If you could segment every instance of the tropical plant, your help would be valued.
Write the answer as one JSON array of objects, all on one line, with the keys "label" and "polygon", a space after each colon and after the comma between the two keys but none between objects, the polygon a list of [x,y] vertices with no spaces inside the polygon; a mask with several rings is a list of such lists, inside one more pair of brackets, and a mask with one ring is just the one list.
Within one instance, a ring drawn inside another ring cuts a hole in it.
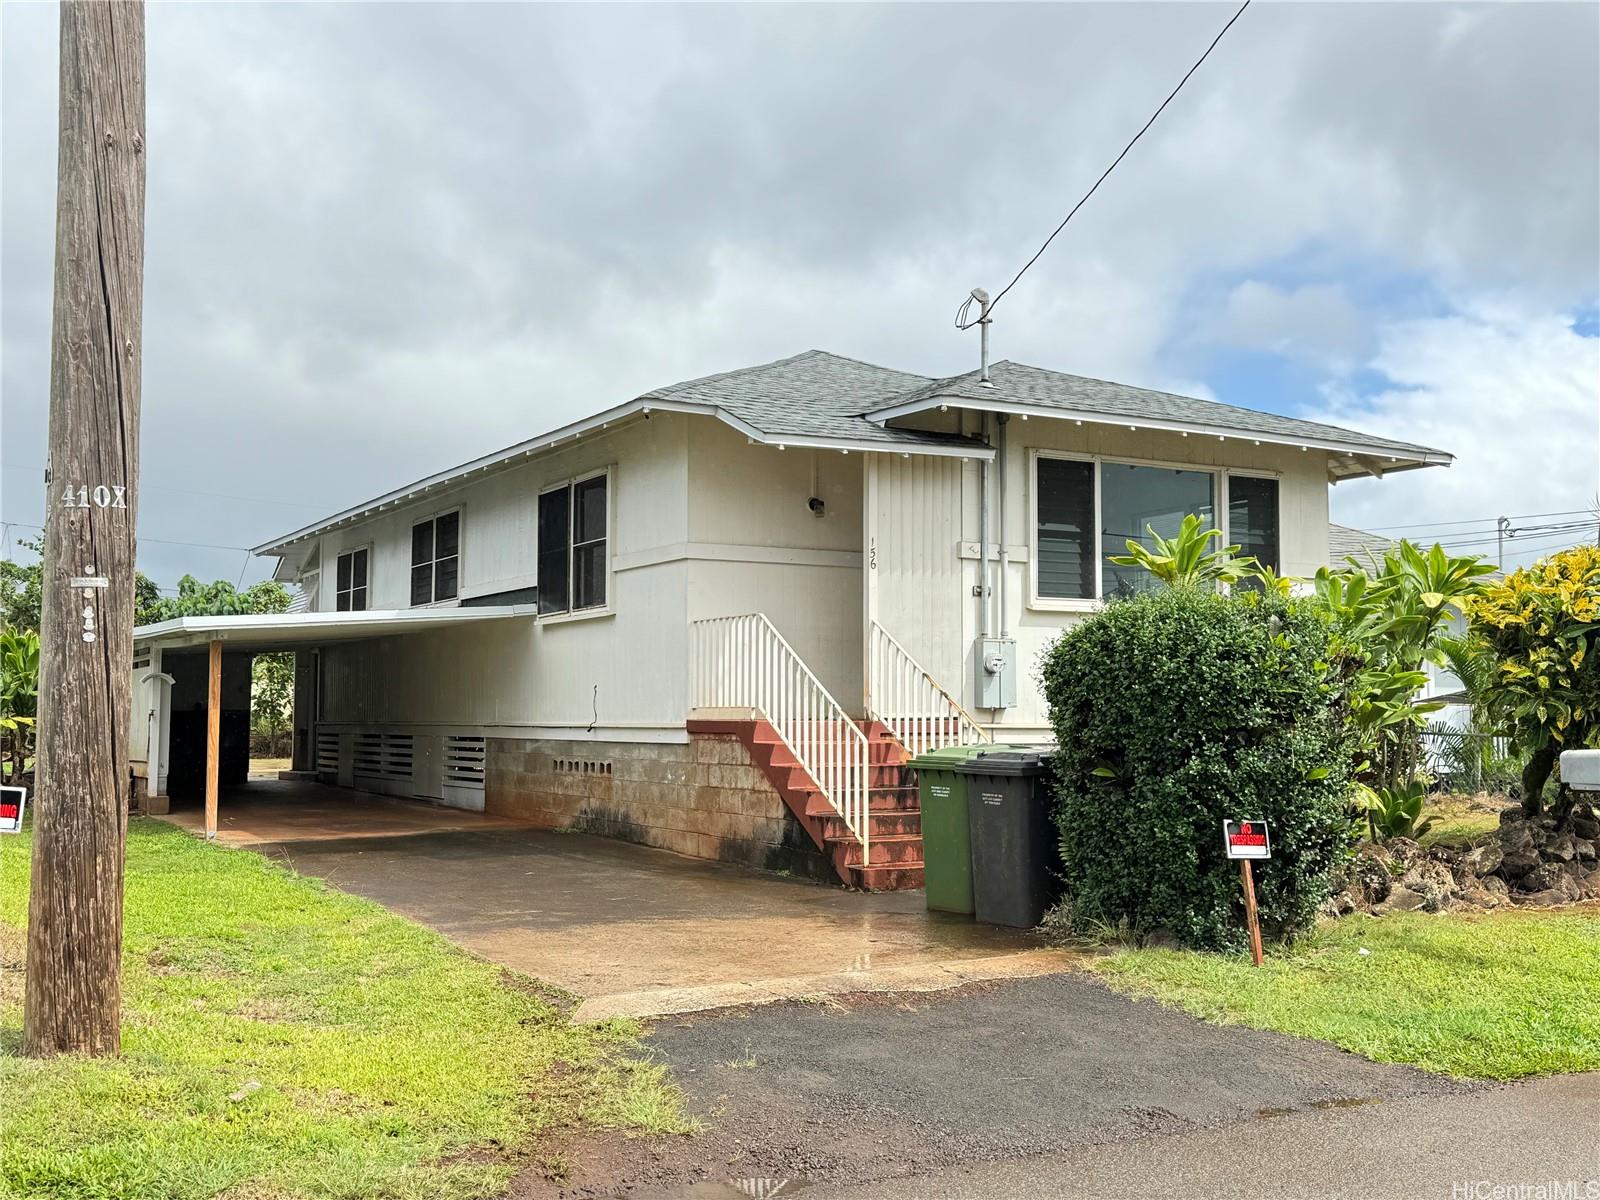
[{"label": "tropical plant", "polygon": [[1468,600],[1482,590],[1481,578],[1495,569],[1475,556],[1452,556],[1437,545],[1426,551],[1402,540],[1372,562],[1376,574],[1369,574],[1352,558],[1348,570],[1319,569],[1313,590],[1327,612],[1334,631],[1333,652],[1348,693],[1350,719],[1361,740],[1359,752],[1369,764],[1365,773],[1374,786],[1398,787],[1416,776],[1421,762],[1421,733],[1428,715],[1444,706],[1441,701],[1416,699],[1427,680],[1426,663],[1447,664],[1438,642],[1445,637],[1453,614],[1463,611]]},{"label": "tropical plant", "polygon": [[1503,788],[1519,778],[1522,756],[1517,754],[1501,755],[1498,747],[1508,741],[1499,732],[1490,713],[1489,694],[1498,676],[1498,662],[1488,642],[1480,635],[1469,632],[1463,635],[1441,637],[1436,643],[1448,670],[1456,678],[1467,715],[1464,727],[1436,721],[1426,729],[1441,776],[1453,785],[1474,788]]},{"label": "tropical plant", "polygon": [[0,734],[4,737],[0,750],[0,767],[8,777],[16,778],[30,769],[29,753],[37,710],[40,652],[39,637],[33,630],[0,629]]},{"label": "tropical plant", "polygon": [[139,623],[145,624],[187,616],[230,615],[261,613],[278,613],[286,610],[291,600],[289,592],[281,584],[271,581],[263,581],[241,591],[224,579],[205,584],[187,573],[179,581],[176,596],[159,598],[139,615]]},{"label": "tropical plant", "polygon": [[[1496,675],[1484,694],[1487,713],[1529,756],[1522,776],[1524,808],[1531,814],[1542,812],[1543,792],[1561,749],[1600,746],[1600,570],[1600,547],[1580,546],[1552,555],[1516,572],[1486,590],[1469,607],[1472,631],[1485,640],[1497,662]],[[1571,799],[1562,799],[1563,817]]]},{"label": "tropical plant", "polygon": [[252,690],[251,713],[252,734],[260,738],[267,757],[275,757],[282,753],[284,739],[290,728],[294,693],[294,656],[292,651],[257,655],[252,664]]},{"label": "tropical plant", "polygon": [[1221,530],[1205,527],[1201,517],[1192,513],[1185,516],[1176,535],[1169,539],[1156,532],[1152,526],[1146,526],[1150,546],[1134,539],[1127,539],[1127,555],[1108,556],[1108,561],[1116,565],[1142,568],[1168,586],[1202,586],[1236,582],[1247,575],[1254,564],[1254,559],[1236,557],[1240,548],[1236,545],[1213,548],[1211,543],[1222,539]]},{"label": "tropical plant", "polygon": [[1374,788],[1360,787],[1357,793],[1365,809],[1370,837],[1374,842],[1396,837],[1419,838],[1434,824],[1433,818],[1422,818],[1426,794],[1426,781],[1418,777],[1398,785]]}]

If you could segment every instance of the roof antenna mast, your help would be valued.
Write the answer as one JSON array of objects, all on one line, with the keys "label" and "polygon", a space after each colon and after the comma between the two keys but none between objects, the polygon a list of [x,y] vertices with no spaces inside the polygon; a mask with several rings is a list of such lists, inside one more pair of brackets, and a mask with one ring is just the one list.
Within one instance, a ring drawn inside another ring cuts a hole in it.
[{"label": "roof antenna mast", "polygon": [[989,367],[990,357],[989,338],[991,319],[990,315],[991,303],[989,295],[983,288],[975,288],[971,290],[969,303],[975,301],[979,307],[979,315],[976,323],[980,329],[980,385],[993,387],[990,377]]}]

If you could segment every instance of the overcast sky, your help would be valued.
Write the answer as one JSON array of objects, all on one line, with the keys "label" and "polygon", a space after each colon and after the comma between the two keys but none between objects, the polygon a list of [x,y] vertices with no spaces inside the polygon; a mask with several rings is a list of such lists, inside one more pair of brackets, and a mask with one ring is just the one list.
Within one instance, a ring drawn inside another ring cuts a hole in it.
[{"label": "overcast sky", "polygon": [[[1210,5],[591,6],[374,4],[151,5],[148,15],[148,161],[141,566],[169,587],[181,573],[259,579],[267,563],[178,541],[244,548],[407,481],[670,382],[819,347],[921,374],[951,374],[975,366],[977,346],[951,319],[970,286],[1000,287],[1153,110],[1233,10]],[[1257,0],[1158,123],[996,313],[995,356],[1334,422],[1454,451],[1457,466],[1335,487],[1334,519],[1370,528],[1451,521],[1458,540],[1486,536],[1495,517],[1587,509],[1600,484],[1600,5],[1302,4]],[[42,519],[55,173],[57,12],[15,2],[0,8],[4,518],[12,540]]]}]

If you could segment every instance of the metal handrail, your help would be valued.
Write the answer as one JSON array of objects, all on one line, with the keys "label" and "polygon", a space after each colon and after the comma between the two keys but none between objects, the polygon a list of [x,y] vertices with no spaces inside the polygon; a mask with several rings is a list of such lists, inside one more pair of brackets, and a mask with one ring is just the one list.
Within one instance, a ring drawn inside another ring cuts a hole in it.
[{"label": "metal handrail", "polygon": [[753,709],[763,716],[861,844],[863,865],[869,864],[870,743],[858,724],[845,712],[763,613],[702,619],[691,623],[692,668],[691,679],[693,707]]},{"label": "metal handrail", "polygon": [[868,712],[884,724],[913,757],[944,746],[990,744],[993,739],[960,703],[923,668],[886,629],[873,620],[870,633],[868,691]]}]

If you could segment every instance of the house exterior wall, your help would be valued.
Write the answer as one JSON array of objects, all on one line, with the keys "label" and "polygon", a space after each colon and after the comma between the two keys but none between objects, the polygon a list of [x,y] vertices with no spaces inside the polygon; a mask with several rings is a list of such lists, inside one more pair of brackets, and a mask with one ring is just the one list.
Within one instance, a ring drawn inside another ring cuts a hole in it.
[{"label": "house exterior wall", "polygon": [[[689,545],[686,550],[688,620],[764,612],[840,705],[858,711],[863,694],[862,605],[863,454],[752,445],[736,431],[716,421],[703,420],[691,429],[689,449]],[[813,496],[824,501],[823,515],[818,518],[807,503]]]},{"label": "house exterior wall", "polygon": [[682,547],[688,530],[686,440],[689,417],[663,412],[576,443],[361,525],[327,534],[322,538],[319,608],[333,608],[335,559],[342,550],[369,545],[370,608],[408,608],[411,525],[431,514],[461,508],[461,591],[464,602],[535,586],[537,494],[549,486],[598,469],[610,468],[610,570],[606,608],[593,613],[505,621],[325,647],[320,725],[476,726],[527,731],[542,736],[656,736],[682,729],[686,708],[687,625]]},{"label": "house exterior wall", "polygon": [[488,742],[485,789],[485,811],[530,821],[540,827],[610,836],[698,857],[831,880],[833,870],[735,736],[696,734],[688,743],[587,742],[494,738]]},{"label": "house exterior wall", "polygon": [[[994,723],[997,740],[1037,741],[1049,738],[1048,716],[1037,678],[1038,658],[1059,633],[1094,612],[1095,603],[1035,600],[1030,547],[1035,516],[1033,462],[1037,451],[1102,457],[1105,461],[1189,466],[1271,475],[1279,480],[1281,573],[1305,577],[1327,562],[1328,488],[1324,453],[1290,447],[1252,444],[1249,439],[1220,439],[1036,418],[1026,422],[1014,417],[1009,421],[1005,485],[1005,539],[1008,549],[1004,616],[999,611],[999,567],[994,567],[995,593],[991,634],[1003,628],[1017,640],[1017,705],[998,711],[976,709],[974,646],[981,627],[979,546],[982,472],[979,463],[966,460],[953,471],[881,454],[869,468],[868,545],[878,542],[877,567],[869,570],[869,593],[879,620],[938,681],[982,721]],[[948,511],[954,478],[960,475],[959,534],[955,537],[933,514]],[[996,467],[990,533],[992,555],[998,558],[1000,481]],[[932,414],[924,427],[957,431],[956,413]],[[976,414],[963,415],[965,432],[980,431]]]}]

